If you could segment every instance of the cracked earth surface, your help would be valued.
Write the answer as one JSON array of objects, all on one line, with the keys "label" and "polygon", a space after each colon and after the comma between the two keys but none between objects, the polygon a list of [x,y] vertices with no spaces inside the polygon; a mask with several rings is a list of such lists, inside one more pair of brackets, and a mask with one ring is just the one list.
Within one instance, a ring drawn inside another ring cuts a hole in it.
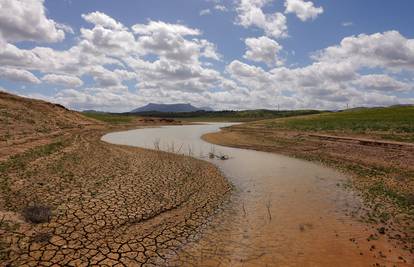
[{"label": "cracked earth surface", "polygon": [[[35,148],[2,164],[1,174],[3,179],[0,202],[0,261],[2,266],[87,266],[91,265],[114,266],[154,266],[167,265],[168,259],[173,258],[178,250],[190,241],[197,240],[228,194],[230,187],[219,171],[209,163],[187,157],[136,148],[108,144],[98,140],[103,132],[99,130],[85,130],[65,139],[57,140],[45,149]],[[49,222],[41,224],[33,224],[26,222],[20,214],[24,207],[34,204],[46,205],[52,208],[53,214]]]}]

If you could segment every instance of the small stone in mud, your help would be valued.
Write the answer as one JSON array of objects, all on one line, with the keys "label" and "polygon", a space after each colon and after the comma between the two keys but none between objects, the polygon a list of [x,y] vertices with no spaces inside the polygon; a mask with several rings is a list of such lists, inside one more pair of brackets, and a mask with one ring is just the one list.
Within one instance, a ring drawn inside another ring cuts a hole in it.
[{"label": "small stone in mud", "polygon": [[378,227],[378,232],[381,234],[385,234],[386,229],[384,228],[386,227],[380,227],[379,229]]}]

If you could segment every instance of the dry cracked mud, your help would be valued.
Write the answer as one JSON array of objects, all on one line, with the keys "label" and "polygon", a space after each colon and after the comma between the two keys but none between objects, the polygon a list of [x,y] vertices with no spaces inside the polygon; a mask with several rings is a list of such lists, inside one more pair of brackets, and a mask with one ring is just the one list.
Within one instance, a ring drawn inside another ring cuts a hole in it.
[{"label": "dry cracked mud", "polygon": [[[197,239],[228,194],[230,187],[219,171],[209,163],[187,157],[161,152],[108,144],[99,140],[103,133],[103,130],[84,130],[66,137],[61,137],[46,145],[29,150],[0,163],[2,179],[0,205],[0,261],[2,266],[87,266],[91,265],[114,266],[153,266],[167,265],[167,261],[185,244]],[[49,222],[37,224],[26,222],[21,214],[24,208],[33,205],[43,205],[52,208],[52,215]]]}]

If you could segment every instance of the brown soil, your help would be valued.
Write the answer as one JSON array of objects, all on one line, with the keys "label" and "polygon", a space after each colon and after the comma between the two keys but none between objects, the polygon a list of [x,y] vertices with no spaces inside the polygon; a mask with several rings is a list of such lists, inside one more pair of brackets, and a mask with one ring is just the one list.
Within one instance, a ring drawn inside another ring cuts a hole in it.
[{"label": "brown soil", "polygon": [[[96,265],[138,266],[144,264],[163,265],[187,242],[197,239],[200,229],[204,228],[231,188],[218,170],[209,163],[187,157],[162,152],[108,144],[99,140],[103,134],[114,129],[159,125],[160,120],[142,121],[134,125],[111,127],[86,118],[80,114],[46,102],[26,99],[0,93],[2,132],[4,140],[0,147],[3,156],[0,162],[0,265],[5,266],[83,266]],[[50,207],[53,212],[49,222],[37,224],[26,221],[22,214],[26,207],[34,205]],[[39,127],[46,127],[47,131],[38,131]],[[177,123],[162,121],[161,123]]]},{"label": "brown soil", "polygon": [[402,248],[414,253],[414,149],[411,144],[407,144],[391,142],[391,144],[378,143],[369,136],[365,136],[366,139],[329,137],[300,132],[264,129],[247,124],[248,125],[237,125],[225,128],[221,132],[204,135],[203,139],[215,144],[278,153],[322,163],[341,170],[352,176],[349,186],[357,190],[364,197],[367,208],[358,211],[360,219],[365,222],[376,225],[380,232],[388,234],[390,238],[398,240]]}]

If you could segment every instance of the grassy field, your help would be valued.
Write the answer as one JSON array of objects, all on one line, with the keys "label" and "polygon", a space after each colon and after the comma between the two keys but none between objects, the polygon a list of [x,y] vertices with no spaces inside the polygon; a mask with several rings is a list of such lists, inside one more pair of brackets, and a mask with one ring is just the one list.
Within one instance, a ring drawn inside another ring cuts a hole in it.
[{"label": "grassy field", "polygon": [[268,119],[295,116],[314,114],[320,113],[320,111],[312,110],[281,111],[267,110],[260,109],[258,110],[254,110],[234,111],[230,110],[220,111],[202,111],[194,112],[172,113],[159,113],[155,112],[141,113],[138,115],[143,116],[154,117],[173,118],[178,120],[191,121],[223,122],[247,122]]},{"label": "grassy field", "polygon": [[108,123],[113,124],[131,123],[136,117],[137,116],[130,115],[118,114],[108,113],[88,112],[83,112],[82,114],[90,118],[91,118]]},{"label": "grassy field", "polygon": [[280,120],[269,120],[258,123],[267,128],[276,128],[302,131],[323,132],[337,132],[363,134],[374,134],[379,135],[385,139],[414,142],[414,107],[400,107],[378,108],[353,110],[331,113],[324,113],[316,115],[299,117]]},{"label": "grassy field", "polygon": [[194,112],[172,113],[148,112],[136,114],[124,113],[111,113],[89,112],[83,112],[82,114],[90,118],[91,118],[108,123],[113,124],[131,123],[135,119],[140,117],[157,118],[166,118],[184,121],[197,122],[247,122],[267,119],[282,118],[286,117],[308,115],[321,113],[320,111],[312,110],[279,111],[268,110],[247,110],[243,111],[204,111]]}]

